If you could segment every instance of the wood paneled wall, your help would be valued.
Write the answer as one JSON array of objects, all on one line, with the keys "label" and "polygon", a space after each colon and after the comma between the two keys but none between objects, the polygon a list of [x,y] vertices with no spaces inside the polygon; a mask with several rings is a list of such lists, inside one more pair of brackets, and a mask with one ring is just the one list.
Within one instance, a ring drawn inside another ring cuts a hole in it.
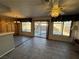
[{"label": "wood paneled wall", "polygon": [[12,18],[0,16],[0,33],[9,32],[15,32],[15,27],[14,22],[14,18]]}]

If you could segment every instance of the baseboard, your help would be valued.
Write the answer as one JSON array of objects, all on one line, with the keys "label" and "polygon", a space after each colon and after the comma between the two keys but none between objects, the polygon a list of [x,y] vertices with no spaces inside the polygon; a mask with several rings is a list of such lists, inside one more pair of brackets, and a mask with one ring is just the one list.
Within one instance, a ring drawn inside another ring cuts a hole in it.
[{"label": "baseboard", "polygon": [[12,48],[12,49],[6,52],[2,55],[1,54],[0,58],[7,54],[15,49],[16,48]]}]

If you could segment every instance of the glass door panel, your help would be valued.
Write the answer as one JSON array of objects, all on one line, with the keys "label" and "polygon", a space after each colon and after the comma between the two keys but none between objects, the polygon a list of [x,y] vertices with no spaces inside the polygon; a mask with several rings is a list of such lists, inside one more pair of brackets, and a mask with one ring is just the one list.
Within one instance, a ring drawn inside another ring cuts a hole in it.
[{"label": "glass door panel", "polygon": [[39,21],[37,22],[35,22],[35,36],[44,37],[46,38],[47,32],[48,23],[47,22]]}]

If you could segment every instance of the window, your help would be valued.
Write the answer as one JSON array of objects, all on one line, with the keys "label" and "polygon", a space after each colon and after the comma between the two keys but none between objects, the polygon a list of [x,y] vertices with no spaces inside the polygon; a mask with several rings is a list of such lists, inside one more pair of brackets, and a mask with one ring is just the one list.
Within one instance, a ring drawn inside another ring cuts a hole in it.
[{"label": "window", "polygon": [[22,32],[31,32],[31,22],[22,22]]},{"label": "window", "polygon": [[58,35],[56,34],[61,35],[62,34],[62,30],[63,22],[54,22],[53,25],[53,34],[55,34]]},{"label": "window", "polygon": [[70,31],[71,25],[71,21],[67,22],[64,22],[63,33],[63,35],[70,36]]},{"label": "window", "polygon": [[70,36],[70,31],[71,25],[71,21],[68,21],[64,22],[54,22],[53,25],[53,34],[56,35],[61,35]]}]

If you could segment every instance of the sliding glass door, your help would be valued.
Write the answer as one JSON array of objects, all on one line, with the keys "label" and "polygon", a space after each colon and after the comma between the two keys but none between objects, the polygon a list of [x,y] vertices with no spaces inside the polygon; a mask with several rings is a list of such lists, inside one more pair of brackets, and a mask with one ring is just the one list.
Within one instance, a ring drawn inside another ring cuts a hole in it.
[{"label": "sliding glass door", "polygon": [[35,31],[35,36],[43,37],[46,38],[47,32],[48,22],[44,21],[36,21],[35,24],[35,29],[34,33]]}]

